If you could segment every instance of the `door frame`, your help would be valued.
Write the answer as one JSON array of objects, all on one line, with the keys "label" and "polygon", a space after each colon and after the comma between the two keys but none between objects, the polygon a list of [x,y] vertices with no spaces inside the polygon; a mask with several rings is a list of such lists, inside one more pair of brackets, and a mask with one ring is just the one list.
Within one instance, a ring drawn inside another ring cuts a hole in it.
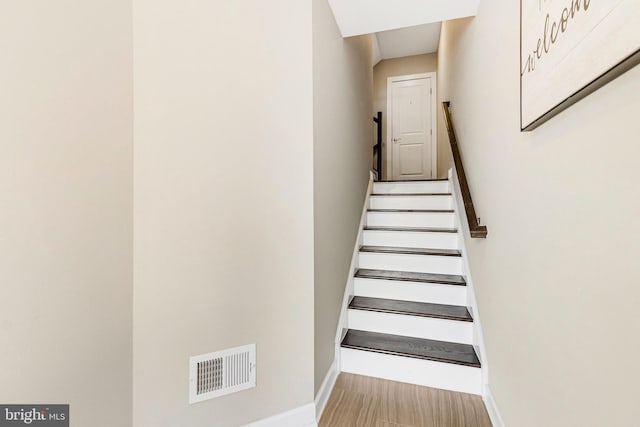
[{"label": "door frame", "polygon": [[438,145],[437,136],[437,115],[436,111],[437,103],[437,87],[436,72],[428,72],[422,73],[388,77],[387,80],[387,90],[386,145],[386,162],[387,180],[392,180],[394,175],[393,166],[392,123],[393,125],[392,98],[392,83],[423,78],[431,78],[431,103],[432,143],[432,154],[431,179],[437,178],[437,149]]}]

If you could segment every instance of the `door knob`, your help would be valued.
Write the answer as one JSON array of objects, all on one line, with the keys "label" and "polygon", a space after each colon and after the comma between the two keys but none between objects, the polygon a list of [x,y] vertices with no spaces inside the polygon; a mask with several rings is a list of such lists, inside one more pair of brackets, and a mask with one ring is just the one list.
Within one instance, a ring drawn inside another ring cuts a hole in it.
[{"label": "door knob", "polygon": [[396,138],[393,138],[393,142],[397,142],[403,139],[400,137]]}]

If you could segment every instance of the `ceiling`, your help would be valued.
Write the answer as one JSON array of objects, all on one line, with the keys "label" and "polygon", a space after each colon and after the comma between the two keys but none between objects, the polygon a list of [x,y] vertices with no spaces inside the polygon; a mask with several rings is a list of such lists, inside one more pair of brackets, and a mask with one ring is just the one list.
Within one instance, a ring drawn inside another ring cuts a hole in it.
[{"label": "ceiling", "polygon": [[419,54],[436,52],[439,40],[441,24],[442,21],[477,15],[479,0],[329,0],[336,21],[343,37],[355,36],[365,34],[375,34],[374,43],[374,51],[375,61]]},{"label": "ceiling", "polygon": [[437,52],[441,27],[441,22],[436,22],[412,27],[375,33],[375,38],[374,45],[377,41],[379,52],[379,59],[388,59]]},{"label": "ceiling", "polygon": [[470,16],[474,16],[477,12],[479,0],[328,0],[341,33],[345,37],[367,34],[419,25]]}]

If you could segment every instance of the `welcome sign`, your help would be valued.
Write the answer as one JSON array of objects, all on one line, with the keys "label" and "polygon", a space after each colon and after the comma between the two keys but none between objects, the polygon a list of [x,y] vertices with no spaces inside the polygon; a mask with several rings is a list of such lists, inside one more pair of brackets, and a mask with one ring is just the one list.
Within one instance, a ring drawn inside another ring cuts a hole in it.
[{"label": "welcome sign", "polygon": [[640,63],[640,0],[521,0],[521,129],[527,131],[535,128],[571,105],[628,70]]}]

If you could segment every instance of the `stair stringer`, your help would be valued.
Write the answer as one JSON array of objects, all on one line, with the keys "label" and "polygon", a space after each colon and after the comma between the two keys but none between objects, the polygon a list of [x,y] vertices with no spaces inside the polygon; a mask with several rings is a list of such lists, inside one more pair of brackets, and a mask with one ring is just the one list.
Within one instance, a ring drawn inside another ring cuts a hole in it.
[{"label": "stair stringer", "polygon": [[340,314],[337,326],[335,342],[335,360],[337,371],[341,372],[341,366],[340,362],[341,356],[341,349],[340,345],[343,337],[344,332],[347,328],[348,324],[348,307],[351,300],[354,295],[354,276],[359,267],[359,258],[360,248],[363,242],[363,231],[366,223],[367,213],[369,205],[369,200],[373,190],[374,174],[375,173],[371,172],[361,215],[358,231],[355,242],[350,266],[348,271],[348,275],[345,287]]},{"label": "stair stringer", "polygon": [[448,176],[451,192],[453,196],[453,204],[458,226],[458,230],[459,248],[462,254],[462,268],[461,275],[465,277],[467,290],[467,306],[474,320],[473,325],[473,345],[481,364],[482,393],[484,397],[488,391],[488,368],[489,366],[485,344],[480,313],[475,295],[475,290],[472,276],[468,260],[468,253],[465,241],[465,235],[470,236],[470,232],[458,177],[454,165],[448,172]]}]

